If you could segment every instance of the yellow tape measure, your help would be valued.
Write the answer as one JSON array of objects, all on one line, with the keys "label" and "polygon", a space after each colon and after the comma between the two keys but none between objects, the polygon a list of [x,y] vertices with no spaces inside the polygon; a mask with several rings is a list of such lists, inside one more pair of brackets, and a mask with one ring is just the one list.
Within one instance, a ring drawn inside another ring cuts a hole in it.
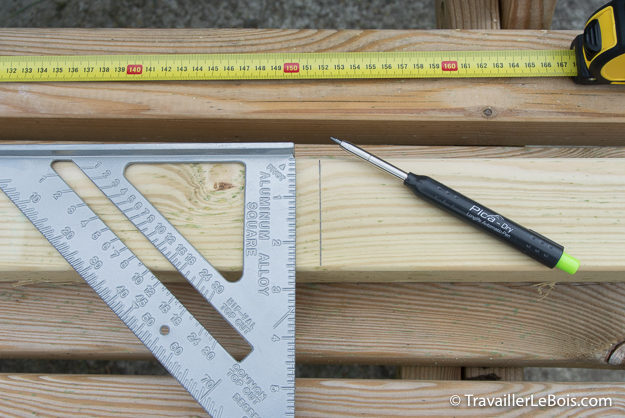
[{"label": "yellow tape measure", "polygon": [[391,52],[262,54],[147,55],[40,56],[0,56],[0,82],[100,81],[194,80],[310,79],[391,78],[454,78],[477,77],[540,77],[577,76],[577,66],[574,50],[518,50],[512,51]]}]

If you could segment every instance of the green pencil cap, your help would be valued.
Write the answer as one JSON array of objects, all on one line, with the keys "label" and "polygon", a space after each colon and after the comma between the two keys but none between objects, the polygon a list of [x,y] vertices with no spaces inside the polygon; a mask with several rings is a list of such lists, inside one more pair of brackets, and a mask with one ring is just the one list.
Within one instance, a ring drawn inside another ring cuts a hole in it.
[{"label": "green pencil cap", "polygon": [[560,269],[572,275],[576,273],[580,265],[580,261],[566,253],[563,253],[559,261],[555,267]]}]

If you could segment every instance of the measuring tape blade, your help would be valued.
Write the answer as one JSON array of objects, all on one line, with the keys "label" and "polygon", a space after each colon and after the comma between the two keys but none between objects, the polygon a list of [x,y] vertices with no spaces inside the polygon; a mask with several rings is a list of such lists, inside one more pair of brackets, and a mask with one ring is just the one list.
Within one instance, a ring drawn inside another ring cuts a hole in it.
[{"label": "measuring tape blade", "polygon": [[574,50],[514,50],[510,51],[388,52],[336,53],[165,55],[103,55],[81,56],[0,56],[0,82],[75,81],[237,80],[288,79],[350,79],[379,78],[450,78],[483,77],[572,77],[577,75],[577,65]]},{"label": "measuring tape blade", "polygon": [[[292,144],[228,144],[182,145],[8,146],[0,147],[0,188],[166,368],[213,418],[243,416],[294,417],[295,321],[295,166]],[[124,177],[125,167],[135,163],[199,163],[204,162],[245,163],[245,237],[256,237],[245,241],[243,276],[237,283],[228,282],[204,258]],[[252,351],[241,361],[235,360],[142,263],[51,167],[54,161],[73,161],[205,298],[252,347]]]}]

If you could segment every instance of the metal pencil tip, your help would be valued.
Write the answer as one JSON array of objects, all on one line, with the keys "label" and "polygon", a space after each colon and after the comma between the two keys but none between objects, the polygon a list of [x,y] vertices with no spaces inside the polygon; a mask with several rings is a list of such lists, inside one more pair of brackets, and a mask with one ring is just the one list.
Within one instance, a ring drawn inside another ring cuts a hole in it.
[{"label": "metal pencil tip", "polygon": [[341,141],[333,137],[330,138],[342,147],[341,148],[357,156],[370,163],[395,176],[403,180],[407,179],[408,174],[394,166],[381,159],[350,143],[346,141]]}]

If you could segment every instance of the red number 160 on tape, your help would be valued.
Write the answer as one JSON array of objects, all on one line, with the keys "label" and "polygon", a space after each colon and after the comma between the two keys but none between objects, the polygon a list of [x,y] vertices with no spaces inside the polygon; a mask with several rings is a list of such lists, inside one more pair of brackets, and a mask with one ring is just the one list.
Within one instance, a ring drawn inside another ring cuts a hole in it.
[{"label": "red number 160 on tape", "polygon": [[445,71],[457,71],[458,69],[458,65],[457,61],[443,61],[442,64],[442,70]]}]

